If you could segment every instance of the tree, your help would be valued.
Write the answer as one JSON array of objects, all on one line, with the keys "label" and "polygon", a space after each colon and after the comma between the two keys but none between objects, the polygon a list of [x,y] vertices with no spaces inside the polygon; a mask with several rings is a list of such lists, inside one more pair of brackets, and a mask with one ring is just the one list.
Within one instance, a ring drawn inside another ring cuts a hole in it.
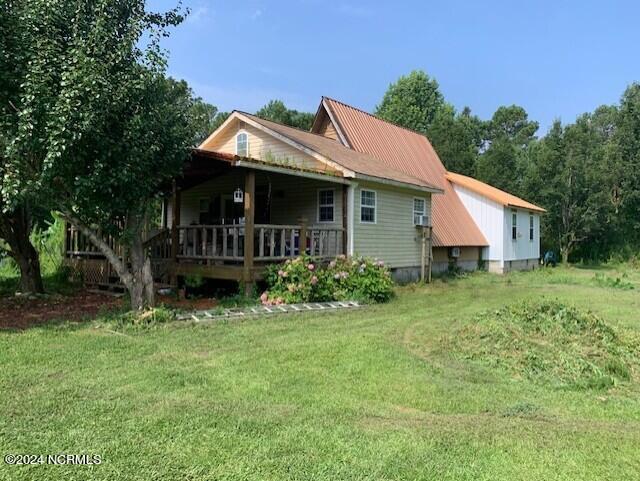
[{"label": "tree", "polygon": [[400,77],[396,82],[391,84],[384,95],[382,102],[376,107],[375,115],[385,120],[426,135],[439,110],[445,106],[444,98],[440,91],[437,81],[429,77],[424,71],[414,70],[409,75]]},{"label": "tree", "polygon": [[480,156],[477,163],[477,175],[479,179],[505,191],[516,194],[522,194],[523,188],[521,181],[522,177],[522,171],[527,168],[521,164],[526,158],[526,151],[530,143],[534,140],[538,125],[536,121],[529,121],[526,111],[521,107],[514,105],[507,107],[503,106],[498,108],[488,124],[487,142],[487,148]]},{"label": "tree", "polygon": [[450,171],[470,176],[475,176],[476,163],[481,149],[484,143],[486,127],[484,122],[471,113],[470,109],[466,108],[459,114],[450,106],[445,104],[437,113],[428,130],[428,137],[446,168]]},{"label": "tree", "polygon": [[[41,276],[39,256],[30,239],[33,223],[31,206],[35,203],[35,194],[18,200],[9,198],[9,194],[5,188],[5,177],[12,162],[11,145],[18,132],[20,109],[20,86],[26,67],[26,60],[23,48],[23,34],[20,22],[22,3],[9,0],[0,5],[0,80],[0,239],[5,241],[9,248],[8,253],[15,261],[20,270],[20,291],[40,293],[44,290]],[[34,143],[31,153],[41,150],[42,147]]]},{"label": "tree", "polygon": [[197,130],[194,145],[198,145],[207,138],[229,117],[230,113],[226,112],[220,112],[217,107],[204,101],[204,100],[198,97],[193,100],[193,112],[192,112],[196,130]]},{"label": "tree", "polygon": [[[26,67],[20,78],[19,107],[17,134],[12,140],[5,170],[3,190],[16,202],[28,197],[30,191],[40,192],[105,255],[130,293],[132,307],[138,309],[155,303],[149,260],[143,242],[143,232],[153,199],[159,195],[160,188],[179,172],[197,135],[194,117],[194,101],[186,83],[166,79],[164,75],[165,60],[158,43],[168,27],[179,24],[183,18],[176,9],[160,15],[146,11],[143,0],[106,0],[74,2],[42,0],[35,0],[21,6],[19,21],[24,32],[22,41]],[[125,256],[121,257],[107,240],[112,235],[123,247]]]},{"label": "tree", "polygon": [[610,186],[609,199],[613,204],[617,217],[617,227],[620,233],[620,243],[628,245],[637,250],[640,243],[640,174],[640,111],[640,83],[634,83],[626,89],[621,99],[619,110],[615,122],[616,127],[612,137],[612,144],[609,153],[609,162]]},{"label": "tree", "polygon": [[588,246],[591,257],[598,257],[597,250],[602,238],[607,235],[607,222],[609,205],[606,200],[606,186],[604,182],[605,149],[606,141],[593,114],[582,114],[574,124],[563,127],[559,121],[555,122],[546,136],[531,147],[534,167],[529,171],[528,187],[532,200],[539,203],[548,210],[543,225],[543,243],[559,248],[563,263],[567,262],[572,254],[584,246]]},{"label": "tree", "polygon": [[288,109],[281,100],[272,100],[255,113],[257,116],[266,120],[269,120],[304,130],[310,130],[314,119],[314,114],[305,112],[301,112],[292,109]]}]

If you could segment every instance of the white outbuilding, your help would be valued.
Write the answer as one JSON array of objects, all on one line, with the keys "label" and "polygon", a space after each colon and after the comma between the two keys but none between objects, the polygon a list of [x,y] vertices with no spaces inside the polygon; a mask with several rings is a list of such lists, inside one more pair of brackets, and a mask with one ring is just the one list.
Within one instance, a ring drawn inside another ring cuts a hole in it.
[{"label": "white outbuilding", "polygon": [[503,273],[515,270],[534,270],[540,263],[540,234],[541,216],[546,210],[515,196],[470,177],[449,172],[446,178],[453,184],[455,191],[476,224],[487,240],[489,245],[483,249],[482,257],[490,272]]}]

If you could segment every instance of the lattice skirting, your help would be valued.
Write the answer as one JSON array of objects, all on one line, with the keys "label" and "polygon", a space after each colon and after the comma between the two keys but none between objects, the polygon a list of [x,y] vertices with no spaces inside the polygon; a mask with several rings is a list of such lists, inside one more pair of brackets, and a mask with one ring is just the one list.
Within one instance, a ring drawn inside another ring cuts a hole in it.
[{"label": "lattice skirting", "polygon": [[108,261],[104,259],[79,259],[67,258],[64,262],[65,266],[69,269],[69,276],[72,281],[81,283],[88,286],[92,286],[109,284],[113,274],[112,269]]}]

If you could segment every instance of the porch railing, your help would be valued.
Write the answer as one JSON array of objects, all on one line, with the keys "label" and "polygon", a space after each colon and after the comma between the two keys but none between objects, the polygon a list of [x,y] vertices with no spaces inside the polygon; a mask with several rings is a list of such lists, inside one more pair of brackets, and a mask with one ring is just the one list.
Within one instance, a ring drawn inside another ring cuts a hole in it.
[{"label": "porch railing", "polygon": [[[344,230],[340,228],[310,226],[306,228],[299,225],[288,225],[258,224],[254,227],[254,261],[277,261],[282,260],[300,255],[300,233],[305,232],[304,252],[314,257],[323,258],[333,257],[343,253],[343,242]],[[178,227],[178,234],[179,242],[177,258],[187,260],[238,261],[242,261],[244,257],[244,249],[245,229],[243,225],[191,225]]]},{"label": "porch railing", "polygon": [[[345,231],[341,228],[316,226],[258,224],[254,226],[254,260],[260,262],[279,261],[300,255],[302,245],[306,254],[318,258],[330,258],[343,253]],[[245,227],[241,225],[186,225],[177,227],[178,245],[176,251],[176,260],[242,262],[244,258]],[[65,242],[65,250],[67,257],[102,257],[102,255],[81,232],[68,225]],[[146,239],[145,245],[149,250],[151,258],[156,260],[171,259],[173,254],[172,243],[172,233],[170,229],[161,229]],[[121,256],[122,249],[114,238],[108,237],[108,244]],[[302,231],[306,239],[301,244],[300,237]]]}]

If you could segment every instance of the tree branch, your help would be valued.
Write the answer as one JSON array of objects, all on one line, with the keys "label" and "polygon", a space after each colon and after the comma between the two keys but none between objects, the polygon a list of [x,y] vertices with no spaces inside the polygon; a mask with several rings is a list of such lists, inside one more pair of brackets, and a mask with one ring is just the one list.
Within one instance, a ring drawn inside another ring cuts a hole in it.
[{"label": "tree branch", "polygon": [[112,248],[91,229],[87,226],[70,211],[65,209],[60,212],[61,216],[84,234],[107,259],[112,265],[125,285],[129,287],[131,280],[131,274],[126,267],[125,263],[119,258]]}]

